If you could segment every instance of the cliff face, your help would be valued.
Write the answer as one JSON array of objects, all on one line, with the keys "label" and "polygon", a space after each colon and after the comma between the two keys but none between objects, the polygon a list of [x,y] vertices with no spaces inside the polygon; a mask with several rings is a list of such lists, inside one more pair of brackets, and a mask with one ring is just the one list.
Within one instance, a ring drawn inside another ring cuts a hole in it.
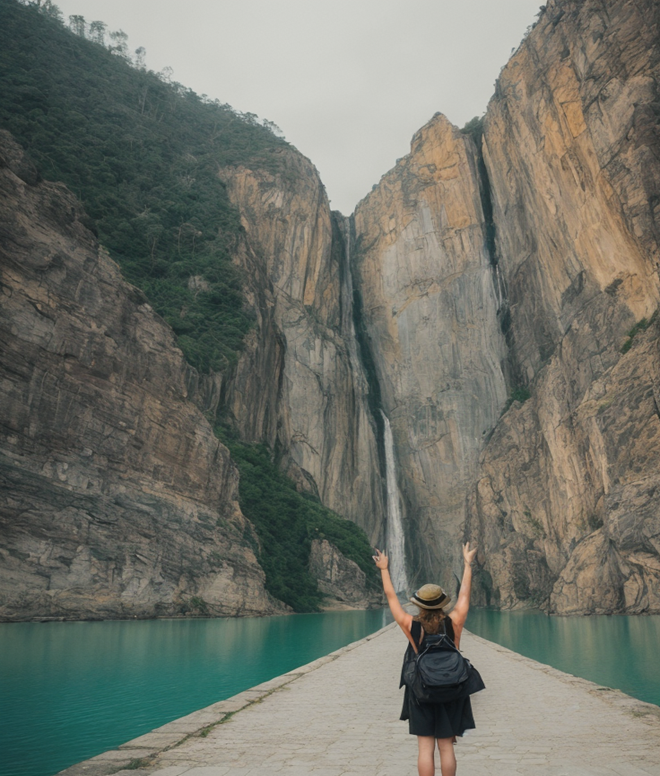
[{"label": "cliff face", "polygon": [[530,387],[531,399],[508,410],[485,449],[480,479],[470,498],[469,534],[484,548],[481,599],[509,607],[538,602],[557,612],[660,611],[659,498],[658,332],[655,323],[631,339],[625,335],[643,318],[642,331],[658,306],[660,167],[660,93],[660,9],[656,2],[549,2],[546,13],[501,74],[486,116],[483,150],[491,185],[499,255],[509,308],[507,335],[516,383]]},{"label": "cliff face", "polygon": [[176,347],[171,330],[150,308],[141,292],[124,282],[118,269],[84,225],[87,221],[78,202],[64,186],[42,182],[7,134],[0,133],[0,219],[3,223],[0,260],[3,301],[0,311],[3,357],[0,363],[0,419],[2,495],[0,499],[0,619],[113,617],[171,615],[192,611],[225,615],[256,614],[283,610],[264,590],[264,575],[254,556],[254,531],[237,506],[237,471],[192,398],[204,403],[212,393],[204,383],[193,398],[186,386],[200,384]]},{"label": "cliff face", "polygon": [[[43,183],[5,134],[1,137],[2,303],[0,323],[6,355],[0,364],[2,457],[0,617],[174,615],[201,604],[217,615],[273,611],[255,555],[256,535],[236,504],[237,473],[204,417],[220,412],[246,442],[267,442],[299,489],[317,494],[325,505],[362,526],[374,545],[388,541],[383,486],[384,457],[379,406],[392,425],[411,585],[434,579],[453,591],[460,570],[459,543],[467,537],[481,546],[475,600],[510,607],[541,604],[554,613],[660,611],[660,370],[657,310],[660,299],[660,8],[654,0],[551,0],[530,34],[503,70],[487,112],[480,147],[438,114],[414,136],[411,149],[347,218],[332,213],[313,164],[285,145],[248,166],[223,166],[219,173],[243,222],[234,257],[244,274],[246,301],[257,319],[233,370],[205,378],[186,365],[170,330],[96,243],[74,198],[61,186]],[[358,569],[326,542],[314,542],[310,566],[328,593],[353,605],[364,601]]]},{"label": "cliff face", "polygon": [[309,565],[312,575],[318,579],[319,590],[328,597],[323,608],[329,610],[361,608],[373,608],[385,605],[386,601],[381,589],[368,590],[366,576],[356,563],[348,559],[333,545],[327,540],[312,540]]},{"label": "cliff face", "polygon": [[[355,209],[356,273],[367,334],[385,409],[392,422],[406,516],[410,565],[450,586],[456,550],[463,535],[481,546],[476,600],[503,606],[539,605],[560,612],[660,611],[658,524],[658,333],[654,315],[659,303],[660,101],[660,10],[655,2],[557,0],[549,3],[539,22],[503,70],[485,118],[481,165],[472,143],[439,115],[414,137],[411,151]],[[524,401],[504,404],[509,392]]]},{"label": "cliff face", "polygon": [[240,211],[246,238],[244,248],[238,258],[248,278],[248,297],[257,317],[257,326],[248,339],[247,348],[227,386],[225,407],[245,441],[264,441],[283,455],[283,466],[301,489],[316,493],[325,505],[362,526],[374,544],[382,534],[383,497],[375,425],[367,404],[368,386],[357,354],[353,331],[352,299],[343,232],[343,218],[332,216],[324,189],[312,164],[293,149],[284,151],[286,175],[233,167],[221,171],[233,202]]},{"label": "cliff face", "polygon": [[498,303],[488,251],[475,145],[439,114],[414,136],[410,152],[357,207],[354,217],[357,248],[355,260],[356,286],[361,294],[364,329],[374,361],[384,411],[390,419],[398,461],[408,558],[420,581],[441,574],[441,583],[454,589],[453,573],[460,572],[457,560],[465,517],[465,492],[476,475],[476,466],[485,434],[493,427],[506,398],[504,374],[505,345],[497,320]]}]

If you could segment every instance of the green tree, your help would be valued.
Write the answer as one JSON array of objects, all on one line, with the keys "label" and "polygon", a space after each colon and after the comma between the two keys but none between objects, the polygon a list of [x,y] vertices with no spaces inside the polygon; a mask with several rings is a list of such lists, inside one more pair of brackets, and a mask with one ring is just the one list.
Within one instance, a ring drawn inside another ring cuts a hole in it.
[{"label": "green tree", "polygon": [[141,70],[146,70],[146,64],[145,60],[146,54],[146,49],[142,46],[135,49],[135,56],[134,63],[137,68]]},{"label": "green tree", "polygon": [[105,46],[105,38],[107,26],[104,22],[96,20],[91,22],[89,30],[89,39],[100,45]]},{"label": "green tree", "polygon": [[86,35],[86,22],[84,17],[80,15],[69,15],[69,26],[73,33],[85,39]]},{"label": "green tree", "polygon": [[109,48],[111,52],[127,60],[130,59],[128,51],[128,35],[121,29],[117,31],[110,32],[109,36],[112,42]]}]

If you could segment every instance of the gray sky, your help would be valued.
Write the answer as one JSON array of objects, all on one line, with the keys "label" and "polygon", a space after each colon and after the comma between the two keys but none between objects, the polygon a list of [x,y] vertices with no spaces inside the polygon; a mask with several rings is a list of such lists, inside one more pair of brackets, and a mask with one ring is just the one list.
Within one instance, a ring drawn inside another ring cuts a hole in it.
[{"label": "gray sky", "polygon": [[459,126],[485,110],[496,77],[536,15],[542,0],[231,0],[56,0],[64,15],[81,14],[89,21],[104,20],[111,30],[122,29],[128,34],[130,51],[144,45],[149,69],[174,68],[173,79],[198,92],[275,122],[290,142],[315,163],[327,188],[332,207],[347,214],[393,164],[409,151],[411,135],[438,110]]}]

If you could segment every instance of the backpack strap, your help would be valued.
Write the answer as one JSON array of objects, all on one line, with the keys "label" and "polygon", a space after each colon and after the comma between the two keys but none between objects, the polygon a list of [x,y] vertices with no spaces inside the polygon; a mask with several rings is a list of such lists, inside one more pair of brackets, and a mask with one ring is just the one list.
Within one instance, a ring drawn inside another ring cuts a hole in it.
[{"label": "backpack strap", "polygon": [[[418,645],[416,644],[411,632],[410,632],[403,630],[408,639],[416,655],[419,653]],[[417,621],[413,621],[411,625],[411,631],[414,624],[420,624],[420,645],[421,643],[422,629],[421,624],[417,623]]]}]

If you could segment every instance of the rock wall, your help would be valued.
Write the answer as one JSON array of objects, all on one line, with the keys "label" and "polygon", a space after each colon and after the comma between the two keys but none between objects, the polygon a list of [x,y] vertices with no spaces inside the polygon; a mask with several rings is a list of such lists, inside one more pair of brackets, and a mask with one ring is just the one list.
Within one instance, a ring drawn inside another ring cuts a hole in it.
[{"label": "rock wall", "polygon": [[360,525],[375,544],[382,535],[383,491],[375,424],[368,405],[368,386],[355,346],[352,305],[342,218],[331,214],[325,190],[313,165],[294,149],[282,150],[284,173],[233,167],[222,171],[233,203],[240,210],[246,243],[239,257],[248,279],[247,295],[259,321],[234,374],[229,378],[225,395],[225,409],[245,440],[266,442],[283,457],[283,466],[301,488],[316,493],[325,505]]},{"label": "rock wall", "polygon": [[483,454],[481,477],[471,497],[468,533],[482,547],[481,600],[509,607],[538,603],[558,613],[660,611],[660,492],[658,488],[658,333],[656,323],[632,339],[626,336],[638,322],[651,320],[659,300],[658,270],[660,214],[660,5],[649,0],[558,0],[549,3],[540,21],[503,70],[486,115],[483,151],[490,181],[499,257],[508,303],[507,333],[515,381],[532,392],[528,402],[513,405],[498,425]]},{"label": "rock wall", "polygon": [[198,385],[198,401],[208,401],[212,393],[188,368],[168,326],[150,308],[141,292],[123,281],[119,269],[95,241],[79,204],[64,186],[42,182],[7,133],[0,133],[0,278],[2,297],[0,328],[3,350],[0,372],[0,619],[101,618],[207,613],[220,615],[261,614],[284,609],[264,591],[264,574],[252,551],[257,537],[237,505],[238,474],[226,450],[188,394],[187,384]]},{"label": "rock wall", "polygon": [[312,541],[310,554],[309,569],[311,573],[318,581],[319,590],[327,596],[324,606],[326,610],[379,607],[385,604],[384,596],[381,589],[368,590],[365,574],[354,561],[347,559],[336,547],[326,540],[316,539]]},{"label": "rock wall", "polygon": [[459,556],[466,511],[466,492],[474,477],[485,434],[494,426],[507,395],[504,376],[507,352],[497,319],[498,303],[489,253],[475,146],[439,113],[412,139],[411,153],[401,160],[357,207],[354,217],[356,239],[355,282],[362,299],[363,328],[372,354],[384,410],[391,423],[398,462],[409,567],[414,573],[412,584],[434,579],[453,590],[460,569]]},{"label": "rock wall", "polygon": [[[658,338],[660,199],[660,8],[654,0],[552,0],[501,74],[487,112],[480,147],[438,114],[414,136],[410,150],[346,219],[332,212],[315,168],[293,148],[283,148],[273,169],[226,168],[219,171],[243,220],[235,260],[244,269],[246,298],[257,320],[237,365],[229,375],[202,377],[186,366],[169,330],[94,242],[78,204],[63,187],[42,183],[16,147],[2,135],[2,336],[8,356],[0,366],[2,458],[1,616],[142,616],[179,613],[202,599],[214,614],[272,612],[252,548],[256,539],[236,503],[236,472],[203,415],[220,411],[246,441],[267,442],[300,489],[317,493],[324,504],[363,527],[375,545],[386,540],[380,408],[393,428],[411,585],[432,579],[453,590],[460,574],[459,542],[468,537],[481,546],[475,600],[507,607],[541,605],[554,612],[660,611]],[[335,565],[328,548],[316,547],[320,578]]]}]

